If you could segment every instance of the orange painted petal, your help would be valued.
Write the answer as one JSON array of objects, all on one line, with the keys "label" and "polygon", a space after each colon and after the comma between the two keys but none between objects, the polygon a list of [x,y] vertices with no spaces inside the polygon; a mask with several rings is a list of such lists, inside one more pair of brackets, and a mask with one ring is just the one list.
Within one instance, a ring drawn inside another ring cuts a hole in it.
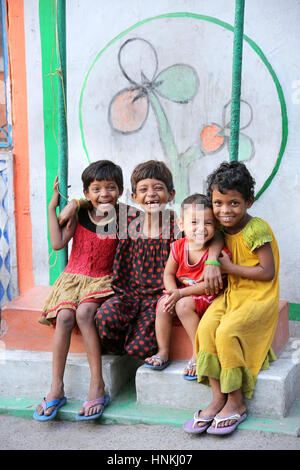
[{"label": "orange painted petal", "polygon": [[202,147],[205,152],[214,152],[216,151],[223,145],[224,141],[224,137],[219,135],[217,135],[222,129],[218,125],[212,124],[213,125],[208,125],[203,128],[200,135],[201,143]]},{"label": "orange painted petal", "polygon": [[127,89],[122,91],[111,101],[109,116],[110,114],[110,121],[114,129],[124,133],[130,133],[139,130],[142,126],[148,114],[148,96],[141,96],[134,100],[140,93],[140,89],[129,90]]}]

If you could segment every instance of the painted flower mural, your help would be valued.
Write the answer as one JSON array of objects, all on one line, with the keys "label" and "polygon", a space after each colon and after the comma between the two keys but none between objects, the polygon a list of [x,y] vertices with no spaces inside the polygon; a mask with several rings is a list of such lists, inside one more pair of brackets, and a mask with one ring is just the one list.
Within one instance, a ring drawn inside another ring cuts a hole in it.
[{"label": "painted flower mural", "polygon": [[[180,202],[188,194],[188,172],[190,165],[198,159],[220,150],[225,145],[229,146],[230,118],[230,101],[223,108],[221,124],[213,123],[203,125],[199,133],[199,141],[191,145],[181,154],[178,149],[168,119],[161,102],[165,99],[180,104],[186,104],[192,101],[198,90],[200,84],[198,74],[192,66],[185,64],[175,64],[164,69],[158,74],[158,59],[156,51],[151,43],[141,38],[134,38],[125,41],[119,49],[118,58],[118,63],[123,75],[130,84],[130,88],[124,88],[115,95],[110,102],[108,114],[110,124],[113,129],[125,135],[135,133],[142,129],[146,122],[151,107],[157,119],[160,141],[174,178],[174,184],[177,190],[176,201]],[[240,133],[239,160],[247,160],[254,155],[254,148],[252,140],[245,133]],[[249,104],[242,100],[241,106],[246,108],[247,121],[241,124],[241,130],[247,128],[252,120],[252,110]]]}]

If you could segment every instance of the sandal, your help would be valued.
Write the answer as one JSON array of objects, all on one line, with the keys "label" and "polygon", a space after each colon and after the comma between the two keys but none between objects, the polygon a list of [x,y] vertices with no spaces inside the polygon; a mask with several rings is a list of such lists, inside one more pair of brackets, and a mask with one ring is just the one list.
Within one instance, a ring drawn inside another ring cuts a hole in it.
[{"label": "sandal", "polygon": [[[197,375],[191,375],[185,374],[183,375],[184,379],[191,381],[197,380]],[[195,366],[196,368],[196,362],[192,362],[192,359],[190,359],[186,367],[187,370],[192,370]]]},{"label": "sandal", "polygon": [[85,412],[91,408],[98,405],[102,405],[100,410],[99,412],[89,416],[87,416],[84,414],[80,415],[79,412],[76,416],[76,420],[91,420],[99,418],[102,414],[104,410],[105,406],[107,406],[110,400],[110,397],[107,393],[103,398],[99,398],[94,400],[88,401],[84,401],[83,406]]},{"label": "sandal", "polygon": [[151,358],[154,362],[158,362],[159,364],[160,365],[155,365],[147,363],[144,364],[144,367],[149,368],[156,370],[162,370],[166,368],[170,363],[170,360],[167,360],[163,357],[158,355],[155,355],[151,356]]},{"label": "sandal", "polygon": [[[214,419],[215,423],[215,426],[211,426],[207,429],[207,433],[212,434],[221,434],[223,435],[232,433],[238,426],[241,423],[247,418],[247,415],[245,411],[242,415],[238,414],[233,414],[223,418],[219,418],[217,414]],[[218,427],[219,423],[223,422],[228,420],[235,420],[235,423],[231,425],[222,427]]]},{"label": "sandal", "polygon": [[44,411],[53,406],[55,407],[50,415],[44,415],[46,414],[39,415],[39,414],[36,409],[33,415],[33,418],[38,421],[48,421],[53,419],[56,415],[59,408],[65,405],[67,401],[66,397],[62,397],[64,398],[47,401],[46,402],[45,398],[42,400],[41,405]]},{"label": "sandal", "polygon": [[[207,430],[210,426],[212,422],[215,418],[213,417],[201,417],[199,416],[201,411],[200,409],[199,411],[195,412],[194,417],[193,419],[188,421],[183,425],[183,429],[188,433],[194,434],[198,434],[202,433]],[[198,423],[204,423],[204,425],[202,426],[198,426]]]}]

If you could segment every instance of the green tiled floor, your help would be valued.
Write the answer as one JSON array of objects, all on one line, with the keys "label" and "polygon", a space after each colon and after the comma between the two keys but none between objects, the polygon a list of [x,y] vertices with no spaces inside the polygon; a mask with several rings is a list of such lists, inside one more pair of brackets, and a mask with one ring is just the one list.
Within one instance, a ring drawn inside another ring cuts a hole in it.
[{"label": "green tiled floor", "polygon": [[[115,398],[105,410],[101,418],[101,424],[109,423],[128,424],[144,423],[151,424],[163,424],[179,426],[192,417],[191,411],[172,409],[159,406],[140,405],[136,401],[134,383],[130,383],[119,396]],[[294,404],[291,409],[288,416],[284,418],[276,418],[248,416],[247,420],[240,425],[240,429],[255,430],[300,436],[300,398]],[[4,413],[31,419],[39,399],[0,397],[0,413]],[[60,409],[56,419],[69,420],[75,420],[75,415],[83,402],[76,400],[69,400],[66,406]]]}]

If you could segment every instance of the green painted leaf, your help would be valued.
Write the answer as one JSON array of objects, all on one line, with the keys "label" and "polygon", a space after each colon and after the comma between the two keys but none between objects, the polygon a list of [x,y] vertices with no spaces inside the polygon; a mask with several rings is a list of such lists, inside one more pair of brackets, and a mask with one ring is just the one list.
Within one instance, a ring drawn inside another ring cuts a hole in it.
[{"label": "green painted leaf", "polygon": [[192,99],[196,93],[199,85],[198,75],[194,69],[190,66],[182,64],[177,64],[162,71],[156,78],[154,83],[155,89],[160,95],[175,102],[186,103]]},{"label": "green painted leaf", "polygon": [[254,154],[254,146],[252,140],[246,135],[240,132],[239,137],[239,146],[238,157],[238,161],[242,161],[249,160]]}]

